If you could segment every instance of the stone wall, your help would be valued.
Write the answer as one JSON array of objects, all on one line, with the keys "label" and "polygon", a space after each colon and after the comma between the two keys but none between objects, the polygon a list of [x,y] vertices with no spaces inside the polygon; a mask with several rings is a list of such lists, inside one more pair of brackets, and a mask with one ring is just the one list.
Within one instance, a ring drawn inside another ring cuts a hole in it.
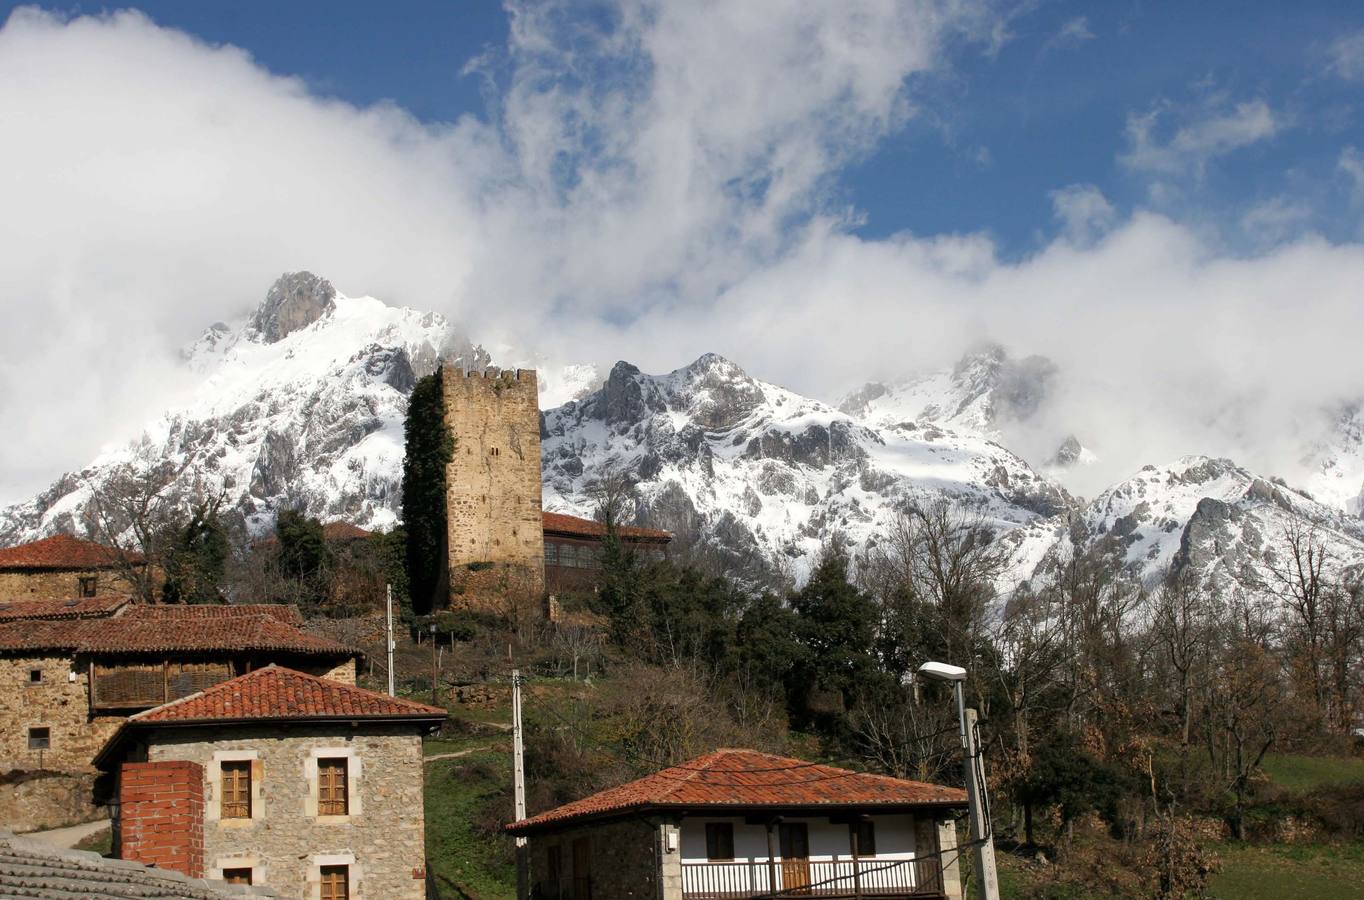
[{"label": "stone wall", "polygon": [[536,373],[531,370],[466,374],[458,368],[443,369],[444,417],[457,445],[447,471],[448,553],[452,606],[478,605],[480,584],[489,578],[474,578],[479,566],[490,563],[513,573],[509,578],[522,590],[537,599],[543,592],[543,538],[539,411]]},{"label": "stone wall", "polygon": [[[10,772],[12,777],[0,777],[0,812],[12,807],[18,814],[13,818],[0,815],[12,831],[25,831],[88,820],[97,814],[90,791],[96,773],[91,760],[123,721],[123,716],[90,716],[88,698],[88,670],[68,657],[46,655],[29,657],[0,657],[0,776]],[[29,749],[29,737],[31,728],[47,728],[50,746],[46,749]]]},{"label": "stone wall", "polygon": [[[590,880],[590,896],[595,900],[681,900],[680,852],[664,853],[665,832],[670,829],[676,831],[675,825],[650,817],[565,828],[552,833],[531,836],[528,841],[530,884],[544,888],[546,897],[559,897],[554,891],[559,886],[567,896],[583,896],[573,893],[575,879],[585,876]],[[550,882],[549,855],[557,847],[560,861],[560,883],[557,887]],[[588,859],[588,872],[577,871],[575,860]]]},{"label": "stone wall", "polygon": [[[223,868],[252,868],[254,884],[267,885],[287,897],[315,896],[321,865],[349,865],[354,898],[423,898],[425,880],[422,738],[411,727],[377,726],[355,728],[293,725],[287,730],[264,727],[218,729],[213,732],[158,732],[147,747],[150,761],[187,760],[203,765],[205,808],[204,844],[206,877],[221,877]],[[224,760],[252,761],[253,799],[251,819],[221,819],[220,813],[219,763]],[[350,815],[317,816],[317,758],[344,755],[348,760]]]},{"label": "stone wall", "polygon": [[125,593],[130,591],[128,583],[117,570],[56,571],[48,570],[0,571],[0,602],[30,599],[67,599],[81,597],[81,578],[92,577],[97,578],[97,590],[101,593]]},{"label": "stone wall", "polygon": [[119,775],[120,810],[117,853],[120,858],[179,872],[193,878],[204,876],[204,774],[201,766],[193,762],[177,761],[123,763]]}]

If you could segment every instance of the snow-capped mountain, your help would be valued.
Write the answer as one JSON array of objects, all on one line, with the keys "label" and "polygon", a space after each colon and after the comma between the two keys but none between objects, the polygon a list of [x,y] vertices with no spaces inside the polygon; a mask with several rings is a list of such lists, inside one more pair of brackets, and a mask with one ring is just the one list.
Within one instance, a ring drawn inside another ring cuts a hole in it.
[{"label": "snow-capped mountain", "polygon": [[642,515],[648,521],[687,536],[700,536],[736,558],[761,559],[799,580],[824,545],[836,536],[864,548],[888,527],[900,509],[944,498],[987,519],[1004,532],[1060,514],[1072,503],[1064,490],[984,435],[906,420],[880,426],[749,376],[733,362],[709,353],[690,365],[661,376],[646,375],[626,362],[617,363],[601,391],[543,414],[542,443],[546,507],[584,513],[592,509],[592,485],[615,473],[636,481]]},{"label": "snow-capped mountain", "polygon": [[[1301,491],[1225,460],[1196,457],[1145,469],[1082,504],[1058,483],[1066,467],[1091,463],[1094,455],[1075,437],[1063,433],[1032,466],[1010,448],[1011,425],[1035,422],[1056,388],[1057,367],[1041,357],[1012,358],[997,345],[970,352],[951,370],[866,386],[834,407],[756,379],[732,362],[711,354],[666,375],[648,375],[621,361],[604,381],[590,363],[550,364],[521,348],[497,347],[497,362],[540,369],[545,501],[551,509],[591,514],[594,482],[616,473],[635,481],[642,520],[678,532],[680,542],[722,553],[734,571],[759,578],[777,574],[798,581],[825,544],[837,536],[859,551],[874,544],[904,507],[944,499],[991,522],[1009,548],[1012,562],[1001,589],[1046,576],[1077,554],[1097,548],[1118,555],[1131,574],[1149,582],[1180,566],[1223,581],[1243,576],[1280,548],[1291,522],[1308,523],[1339,557],[1363,558],[1364,421],[1358,403],[1338,409],[1327,438],[1304,450],[1311,474]],[[184,366],[197,385],[185,401],[148,424],[143,441],[102,456],[29,501],[0,510],[0,545],[61,531],[87,533],[91,491],[129,460],[163,461],[176,470],[182,496],[223,495],[227,510],[256,534],[269,528],[282,508],[379,529],[399,521],[404,417],[411,386],[441,360],[468,368],[487,367],[493,357],[437,314],[388,306],[374,297],[346,297],[317,275],[293,272],[279,279],[253,314],[231,324],[215,324],[184,352]]]},{"label": "snow-capped mountain", "polygon": [[1148,585],[1160,581],[1169,571],[1188,571],[1223,588],[1267,580],[1269,566],[1279,566],[1287,549],[1287,535],[1296,528],[1309,530],[1336,560],[1364,560],[1364,521],[1337,508],[1325,505],[1277,480],[1264,479],[1226,459],[1190,456],[1164,466],[1150,466],[1106,491],[1072,515],[1030,525],[1004,538],[1013,549],[1012,581],[1044,578],[1080,553],[1097,547],[1119,559],[1126,570]]},{"label": "snow-capped mountain", "polygon": [[[838,409],[874,427],[890,427],[902,422],[926,423],[986,436],[1007,446],[1016,427],[1033,419],[1052,393],[1059,369],[1047,358],[1035,355],[1016,360],[999,344],[986,344],[964,355],[952,369],[922,373],[889,382],[870,382],[838,402]],[[1047,453],[1031,462],[1048,473],[1094,462],[1094,454],[1073,435],[1061,433],[1047,447]]]},{"label": "snow-capped mountain", "polygon": [[387,527],[397,521],[407,397],[418,377],[433,370],[440,357],[471,368],[489,363],[486,353],[456,333],[440,315],[387,306],[375,298],[340,295],[326,280],[302,271],[281,276],[255,313],[240,323],[212,325],[184,354],[185,366],[202,378],[188,400],[150,424],[138,445],[104,454],[79,474],[67,475],[38,497],[0,512],[0,537],[6,544],[58,531],[83,532],[90,493],[118,466],[140,456],[173,463],[181,492],[202,496],[223,493],[226,507],[256,532],[269,527],[280,508],[301,509],[325,519],[345,519],[366,527]]}]

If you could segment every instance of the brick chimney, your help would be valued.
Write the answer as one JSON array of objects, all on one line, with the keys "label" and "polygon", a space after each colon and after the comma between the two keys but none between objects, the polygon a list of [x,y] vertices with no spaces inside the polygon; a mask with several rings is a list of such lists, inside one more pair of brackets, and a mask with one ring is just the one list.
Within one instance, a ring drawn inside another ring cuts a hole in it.
[{"label": "brick chimney", "polygon": [[204,795],[202,766],[188,761],[169,760],[158,762],[123,763],[119,774],[120,809],[117,854],[120,858],[179,872],[194,878],[204,878]]}]

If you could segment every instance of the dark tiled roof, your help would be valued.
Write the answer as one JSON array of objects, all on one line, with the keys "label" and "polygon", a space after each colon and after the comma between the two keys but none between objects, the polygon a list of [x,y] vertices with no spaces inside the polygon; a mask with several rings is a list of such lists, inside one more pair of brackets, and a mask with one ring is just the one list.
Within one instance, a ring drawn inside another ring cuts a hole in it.
[{"label": "dark tiled roof", "polygon": [[165,900],[223,900],[227,898],[278,897],[267,888],[229,885],[224,882],[191,879],[171,870],[152,868],[135,862],[104,858],[93,852],[56,849],[31,839],[0,831],[0,897],[99,898],[103,900],[130,900],[134,898],[161,898]]},{"label": "dark tiled roof", "polygon": [[[559,513],[542,512],[544,533],[552,533],[583,537],[602,538],[607,533],[604,524],[596,521]],[[618,526],[618,533],[622,538],[657,541],[672,541],[672,534],[666,531],[632,526]]]},{"label": "dark tiled roof", "polygon": [[131,598],[121,595],[102,595],[94,597],[53,600],[28,600],[0,601],[0,622],[19,620],[49,620],[76,619],[111,616],[129,602]]},{"label": "dark tiled roof", "polygon": [[574,820],[653,809],[733,810],[868,807],[884,809],[929,806],[963,807],[966,803],[966,793],[959,789],[879,775],[874,775],[743,749],[722,749],[509,825],[507,831],[522,832]]},{"label": "dark tiled roof", "polygon": [[113,567],[124,559],[133,563],[141,563],[142,555],[134,553],[122,554],[118,550],[90,541],[60,534],[12,547],[0,549],[0,569],[69,570],[87,570]]},{"label": "dark tiled roof", "polygon": [[0,621],[0,652],[52,650],[111,655],[145,653],[265,651],[340,657],[358,655],[360,651],[329,639],[305,633],[297,626],[303,623],[295,607],[278,605],[176,606],[130,605],[117,616],[66,621]]},{"label": "dark tiled roof", "polygon": [[420,720],[444,719],[447,714],[444,710],[278,666],[271,665],[216,685],[198,693],[134,715],[128,721],[140,724],[201,722],[250,719],[287,720],[354,718],[412,718]]}]

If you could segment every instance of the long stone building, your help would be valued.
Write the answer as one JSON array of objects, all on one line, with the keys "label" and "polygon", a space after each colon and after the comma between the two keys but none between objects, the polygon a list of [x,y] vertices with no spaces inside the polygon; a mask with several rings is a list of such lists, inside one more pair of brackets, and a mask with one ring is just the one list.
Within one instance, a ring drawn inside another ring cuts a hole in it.
[{"label": "long stone building", "polygon": [[129,592],[134,588],[128,577],[145,570],[145,561],[141,554],[125,552],[90,541],[61,534],[0,550],[0,601],[32,599],[62,599],[93,596],[115,592]]}]

